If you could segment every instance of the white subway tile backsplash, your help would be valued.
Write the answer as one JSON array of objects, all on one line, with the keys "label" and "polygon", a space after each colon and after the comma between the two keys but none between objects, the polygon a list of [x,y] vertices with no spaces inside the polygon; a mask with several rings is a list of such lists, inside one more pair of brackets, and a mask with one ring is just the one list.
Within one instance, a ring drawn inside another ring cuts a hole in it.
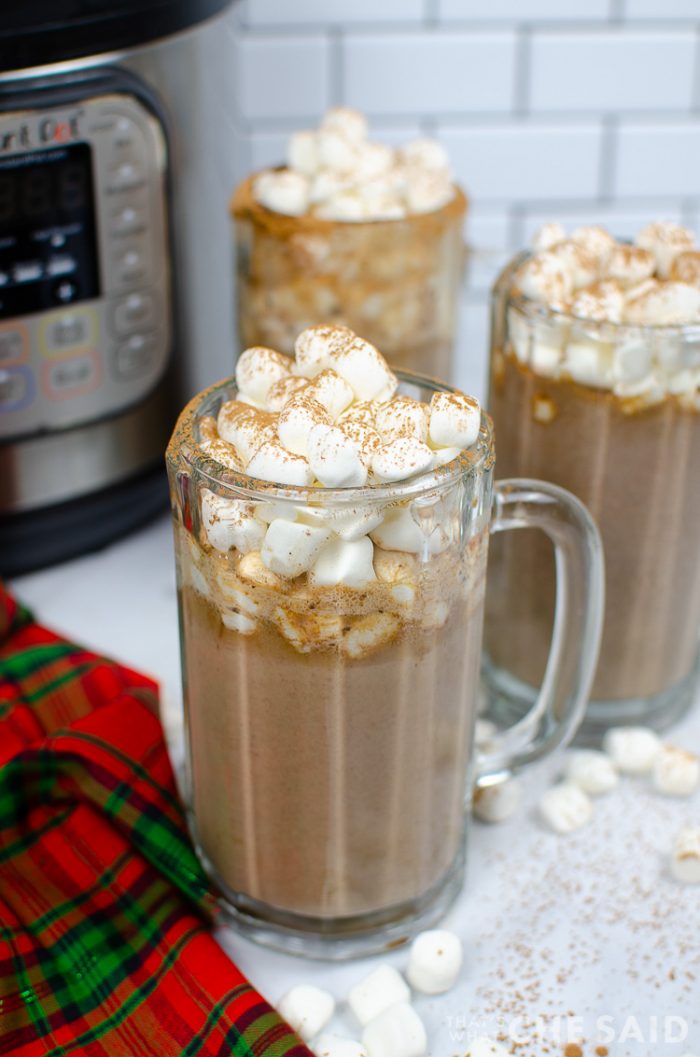
[{"label": "white subway tile backsplash", "polygon": [[691,102],[696,41],[691,34],[678,31],[617,29],[612,31],[538,31],[532,37],[530,65],[531,69],[530,103],[532,111],[648,110],[689,109]]},{"label": "white subway tile backsplash", "polygon": [[601,127],[590,123],[571,127],[564,124],[547,125],[507,123],[501,126],[482,126],[470,128],[443,127],[439,137],[449,152],[460,180],[476,201],[544,200],[570,197],[587,198],[597,195],[600,169]]},{"label": "white subway tile backsplash", "polygon": [[515,50],[515,34],[509,31],[489,33],[435,32],[377,35],[348,35],[343,47],[344,95],[346,102],[371,114],[443,114],[508,111],[512,106]]},{"label": "white subway tile backsplash", "polygon": [[464,0],[439,0],[439,12],[442,18],[458,20],[480,20],[503,19],[521,23],[531,20],[587,20],[607,18],[610,10],[610,0],[524,0]]},{"label": "white subway tile backsplash", "polygon": [[615,192],[617,197],[662,196],[700,196],[700,121],[684,121],[670,124],[635,124],[623,125],[618,132]]},{"label": "white subway tile backsplash", "polygon": [[419,21],[423,18],[423,0],[292,0],[248,0],[245,18],[247,24],[254,27],[261,27],[282,25],[289,26],[316,24],[331,24],[365,22],[394,22],[401,23]]},{"label": "white subway tile backsplash", "polygon": [[234,58],[238,65],[239,105],[244,118],[251,120],[284,116],[292,118],[303,117],[319,117],[329,103],[329,61],[328,44],[325,36],[296,37],[243,35],[239,40]]},{"label": "white subway tile backsplash", "polygon": [[466,280],[469,291],[488,291],[501,268],[510,255],[510,219],[505,209],[493,214],[486,214],[470,208],[467,216],[466,237],[469,248]]},{"label": "white subway tile backsplash", "polygon": [[461,301],[455,361],[455,383],[459,388],[475,396],[485,405],[487,394],[487,381],[489,354],[489,309],[487,294],[469,294]]},{"label": "white subway tile backsplash", "polygon": [[624,17],[631,19],[635,18],[661,20],[677,18],[697,21],[699,14],[697,0],[623,0]]}]

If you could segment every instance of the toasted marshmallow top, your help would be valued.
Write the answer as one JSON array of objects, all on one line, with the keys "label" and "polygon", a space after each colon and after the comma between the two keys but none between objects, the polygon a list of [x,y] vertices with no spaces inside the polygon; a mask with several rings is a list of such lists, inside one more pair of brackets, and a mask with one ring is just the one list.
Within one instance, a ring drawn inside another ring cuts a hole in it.
[{"label": "toasted marshmallow top", "polygon": [[347,327],[323,324],[307,328],[295,340],[295,360],[264,347],[252,347],[242,352],[235,370],[239,396],[221,405],[217,420],[207,419],[200,428],[200,445],[214,458],[218,450],[226,467],[246,470],[250,475],[275,483],[343,488],[402,481],[442,465],[476,442],[480,425],[479,402],[463,393],[436,393],[429,404],[397,393],[398,380],[378,350]]},{"label": "toasted marshmallow top", "polygon": [[398,219],[410,214],[428,213],[440,209],[454,197],[455,190],[448,156],[440,144],[430,139],[419,139],[396,148],[369,140],[366,119],[360,112],[347,107],[336,107],[328,111],[317,129],[297,131],[291,135],[288,145],[286,169],[264,170],[253,179],[253,195],[260,204],[275,212],[290,216],[300,216],[308,213],[327,219],[349,222]]}]

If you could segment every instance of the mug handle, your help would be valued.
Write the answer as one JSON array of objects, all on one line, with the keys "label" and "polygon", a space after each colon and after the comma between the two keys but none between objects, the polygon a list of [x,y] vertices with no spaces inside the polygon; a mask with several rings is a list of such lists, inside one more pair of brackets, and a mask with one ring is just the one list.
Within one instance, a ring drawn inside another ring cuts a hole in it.
[{"label": "mug handle", "polygon": [[575,496],[558,486],[538,480],[513,479],[495,482],[491,533],[521,528],[539,528],[553,541],[556,569],[556,602],[551,645],[542,686],[532,707],[512,726],[490,739],[494,751],[478,755],[476,769],[476,788],[498,782],[554,750],[573,736],[584,714],[595,672],[602,630],[604,609],[604,564],[601,538],[593,519],[585,507]]}]

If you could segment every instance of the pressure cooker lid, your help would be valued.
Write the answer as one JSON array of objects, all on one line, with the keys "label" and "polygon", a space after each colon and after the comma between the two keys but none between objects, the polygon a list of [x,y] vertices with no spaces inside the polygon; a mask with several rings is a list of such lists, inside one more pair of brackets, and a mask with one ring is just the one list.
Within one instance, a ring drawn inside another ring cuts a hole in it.
[{"label": "pressure cooker lid", "polygon": [[139,46],[188,28],[227,8],[232,0],[22,0],[15,2],[0,1],[0,71],[16,70]]}]

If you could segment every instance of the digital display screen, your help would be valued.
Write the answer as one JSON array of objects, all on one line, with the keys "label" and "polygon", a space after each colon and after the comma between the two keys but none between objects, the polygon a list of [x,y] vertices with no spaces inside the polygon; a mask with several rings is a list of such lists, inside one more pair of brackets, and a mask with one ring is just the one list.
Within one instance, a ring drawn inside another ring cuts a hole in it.
[{"label": "digital display screen", "polygon": [[100,287],[97,253],[91,147],[85,142],[69,146],[0,158],[0,319],[25,315],[100,296]]}]

